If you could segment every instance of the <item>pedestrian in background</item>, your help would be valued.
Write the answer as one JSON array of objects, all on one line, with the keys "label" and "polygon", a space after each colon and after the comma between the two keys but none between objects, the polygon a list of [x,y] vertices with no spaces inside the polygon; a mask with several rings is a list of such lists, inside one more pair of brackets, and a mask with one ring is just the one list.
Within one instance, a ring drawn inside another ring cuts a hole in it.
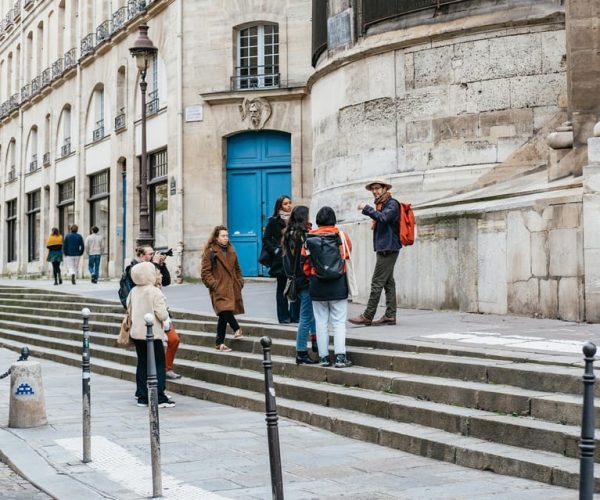
[{"label": "pedestrian in background", "polygon": [[215,227],[205,246],[201,263],[201,280],[209,290],[213,308],[218,317],[216,340],[216,349],[220,351],[232,351],[224,342],[228,323],[233,330],[235,339],[241,338],[243,333],[234,315],[244,313],[242,290],[244,283],[236,251],[230,242],[227,228],[221,225]]},{"label": "pedestrian in background", "polygon": [[54,285],[62,284],[62,279],[60,266],[63,259],[63,238],[58,229],[59,228],[52,228],[50,236],[48,238],[46,246],[49,252],[48,251],[47,261],[51,263],[53,272]]},{"label": "pedestrian in background", "polygon": [[88,256],[88,268],[91,278],[91,282],[95,284],[98,282],[101,257],[102,253],[104,253],[104,238],[99,234],[99,229],[96,225],[91,228],[91,234],[89,234],[85,241],[85,252]]},{"label": "pedestrian in background", "polygon": [[166,396],[165,391],[166,380],[165,373],[165,354],[163,343],[166,339],[164,330],[170,328],[166,299],[160,289],[156,286],[161,278],[154,265],[150,262],[142,262],[131,268],[131,277],[136,286],[131,290],[127,299],[128,304],[131,308],[131,317],[132,321],[130,335],[135,345],[137,356],[136,381],[136,393],[138,406],[148,406],[147,367],[148,360],[147,353],[146,326],[144,316],[149,313],[153,314],[154,355],[156,366],[158,393],[158,406],[163,408],[176,406],[174,402]]},{"label": "pedestrian in background", "polygon": [[322,367],[332,366],[329,354],[329,325],[333,334],[334,340],[335,367],[339,368],[350,367],[353,363],[346,357],[346,325],[348,300],[348,287],[345,269],[345,260],[349,259],[352,246],[350,239],[345,233],[341,233],[336,226],[336,215],[332,208],[325,206],[320,209],[316,216],[317,229],[309,231],[302,252],[307,257],[304,263],[304,271],[309,280],[309,291],[312,302],[316,325],[319,355]]},{"label": "pedestrian in background", "polygon": [[270,255],[271,265],[269,269],[269,275],[276,278],[277,282],[276,293],[277,317],[280,324],[296,323],[299,319],[299,307],[294,303],[290,304],[284,295],[284,291],[287,279],[283,266],[281,242],[283,233],[292,211],[292,202],[289,196],[283,195],[276,200],[272,216],[269,219],[264,233],[262,245]]},{"label": "pedestrian in background", "polygon": [[[374,250],[376,254],[376,263],[372,277],[370,294],[366,308],[362,314],[349,320],[353,324],[366,326],[375,325],[396,325],[396,292],[394,276],[394,268],[402,246],[400,241],[399,228],[400,210],[399,203],[393,198],[389,190],[393,187],[383,179],[376,178],[364,187],[373,194],[375,207],[370,206],[363,202],[359,203],[358,208],[365,215],[372,219],[373,241]],[[386,302],[386,312],[379,320],[374,321],[375,315],[382,291],[385,290]]]},{"label": "pedestrian in background", "polygon": [[306,234],[310,230],[309,213],[308,207],[300,205],[293,208],[289,221],[283,232],[282,243],[283,265],[287,278],[294,276],[297,293],[297,300],[299,308],[299,321],[296,338],[296,364],[317,364],[317,361],[309,357],[307,345],[310,336],[316,335],[316,328],[313,307],[309,292],[309,281],[303,271],[305,257],[301,255],[303,246],[306,240]]},{"label": "pedestrian in background", "polygon": [[82,237],[78,232],[78,226],[74,223],[70,228],[70,232],[64,239],[63,246],[63,250],[65,257],[65,262],[67,270],[67,274],[71,274],[71,281],[74,286],[76,283],[76,275],[78,271],[79,263],[81,255],[84,253],[84,242]]}]

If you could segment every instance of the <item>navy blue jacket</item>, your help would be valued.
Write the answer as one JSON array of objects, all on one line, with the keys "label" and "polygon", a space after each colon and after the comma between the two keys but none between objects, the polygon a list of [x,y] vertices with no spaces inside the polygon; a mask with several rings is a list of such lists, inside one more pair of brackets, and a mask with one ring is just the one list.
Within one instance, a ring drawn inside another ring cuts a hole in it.
[{"label": "navy blue jacket", "polygon": [[82,237],[79,233],[73,233],[71,232],[65,236],[63,244],[63,251],[65,256],[81,256],[84,252],[84,241]]},{"label": "navy blue jacket", "polygon": [[399,219],[400,215],[398,202],[391,197],[387,202],[384,203],[381,211],[378,211],[373,207],[366,205],[361,212],[377,222],[376,227],[373,233],[373,240],[374,250],[377,252],[399,251],[402,247],[399,236]]}]

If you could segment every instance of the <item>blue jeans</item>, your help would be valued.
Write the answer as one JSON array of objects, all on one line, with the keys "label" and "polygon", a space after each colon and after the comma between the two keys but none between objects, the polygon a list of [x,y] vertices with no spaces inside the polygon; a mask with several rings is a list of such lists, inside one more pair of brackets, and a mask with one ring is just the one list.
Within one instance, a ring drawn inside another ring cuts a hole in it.
[{"label": "blue jeans", "polygon": [[297,351],[302,352],[307,351],[307,345],[309,333],[312,333],[316,332],[315,319],[313,311],[312,300],[311,300],[308,287],[298,291],[298,301],[300,310],[299,313],[299,323],[297,331],[296,346]]},{"label": "blue jeans", "polygon": [[88,258],[88,266],[89,272],[92,277],[98,278],[99,276],[99,270],[101,255],[90,255]]}]

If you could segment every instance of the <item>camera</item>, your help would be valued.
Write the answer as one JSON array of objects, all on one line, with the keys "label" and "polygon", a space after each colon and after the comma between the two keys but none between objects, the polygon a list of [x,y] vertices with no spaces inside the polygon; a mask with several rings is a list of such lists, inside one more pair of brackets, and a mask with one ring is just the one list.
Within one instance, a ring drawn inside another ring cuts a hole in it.
[{"label": "camera", "polygon": [[165,251],[161,251],[160,254],[166,257],[172,257],[173,255],[173,250],[174,249],[170,248],[169,249]]}]

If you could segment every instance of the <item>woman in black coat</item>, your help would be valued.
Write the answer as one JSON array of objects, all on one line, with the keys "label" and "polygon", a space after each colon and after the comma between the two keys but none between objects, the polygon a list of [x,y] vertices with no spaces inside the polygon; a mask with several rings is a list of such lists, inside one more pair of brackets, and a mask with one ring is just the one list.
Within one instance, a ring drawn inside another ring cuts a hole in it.
[{"label": "woman in black coat", "polygon": [[292,209],[292,202],[290,197],[286,195],[282,195],[276,200],[272,216],[269,219],[264,234],[262,244],[270,256],[271,264],[269,271],[269,275],[276,278],[277,282],[276,298],[277,308],[277,315],[279,323],[287,324],[298,321],[299,311],[295,303],[289,304],[283,293],[287,278],[283,265],[281,243],[283,231],[285,228],[290,217]]}]

